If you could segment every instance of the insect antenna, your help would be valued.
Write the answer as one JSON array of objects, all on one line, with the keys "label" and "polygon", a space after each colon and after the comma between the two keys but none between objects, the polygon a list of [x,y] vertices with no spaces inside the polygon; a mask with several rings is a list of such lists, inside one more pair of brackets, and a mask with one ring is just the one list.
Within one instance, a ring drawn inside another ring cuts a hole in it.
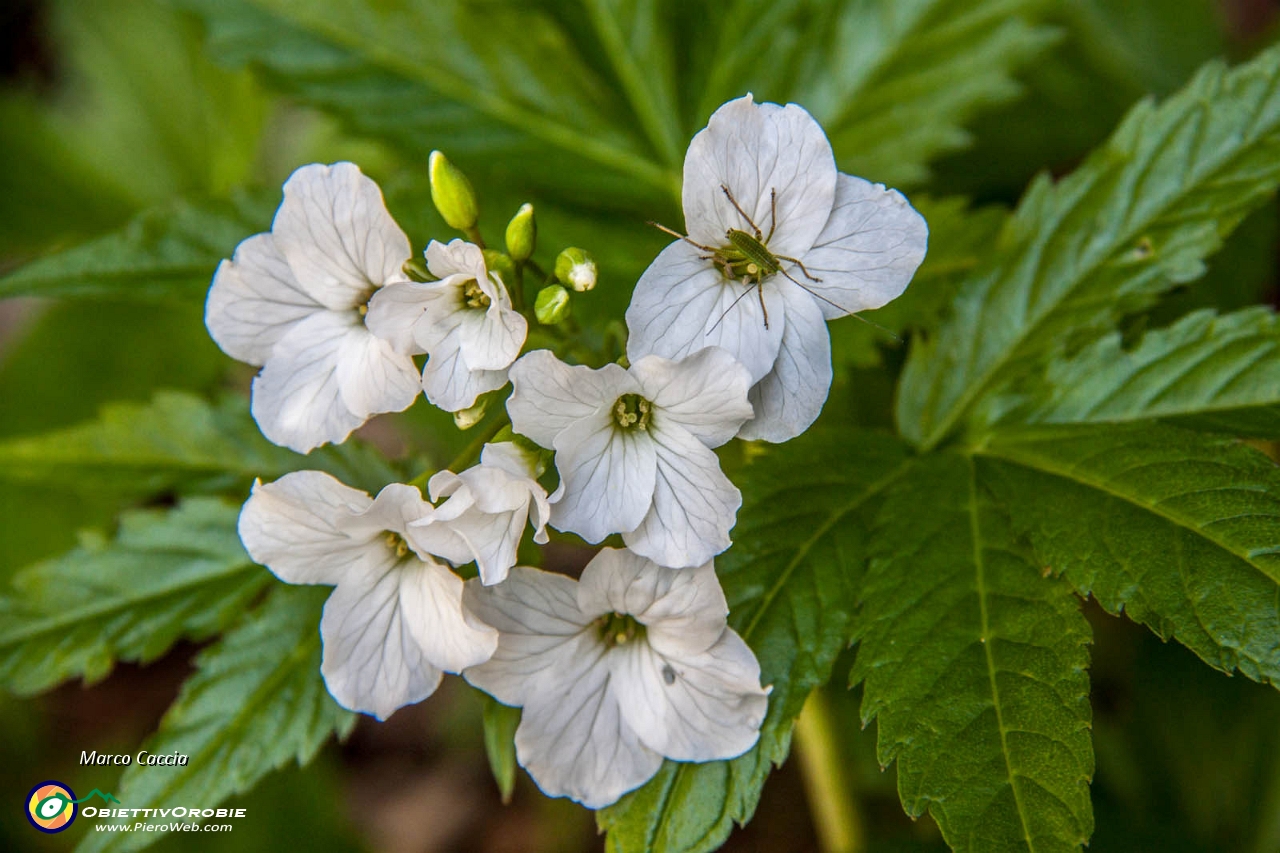
[{"label": "insect antenna", "polygon": [[799,286],[812,296],[841,311],[843,315],[852,317],[884,333],[900,344],[903,340],[899,335],[855,312],[849,310],[810,288],[790,275],[786,270],[780,270],[781,274],[791,281]]},{"label": "insect antenna", "polygon": [[[725,318],[729,312],[733,310],[740,301],[751,293],[753,289],[759,290],[761,285],[757,284],[753,287],[749,287],[736,297],[733,301],[722,313],[715,323],[706,332],[708,335],[716,329]],[[766,328],[768,327],[766,319]]]}]

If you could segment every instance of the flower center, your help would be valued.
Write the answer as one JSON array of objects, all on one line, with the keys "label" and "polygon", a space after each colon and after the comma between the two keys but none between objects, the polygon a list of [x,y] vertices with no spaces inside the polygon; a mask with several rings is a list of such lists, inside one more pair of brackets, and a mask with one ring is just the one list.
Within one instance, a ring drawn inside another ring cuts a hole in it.
[{"label": "flower center", "polygon": [[650,421],[652,404],[646,399],[636,394],[625,394],[618,398],[615,403],[613,409],[615,421],[622,429],[627,430],[635,428],[646,431]]},{"label": "flower center", "polygon": [[601,640],[607,648],[623,645],[639,640],[644,640],[646,635],[646,627],[628,614],[610,613],[602,616],[595,620],[593,624],[597,628]]},{"label": "flower center", "polygon": [[392,531],[385,531],[384,541],[388,549],[392,551],[397,559],[404,559],[409,553],[410,549],[408,544],[402,536]]},{"label": "flower center", "polygon": [[491,303],[491,299],[481,288],[478,282],[474,279],[470,279],[463,285],[463,301],[466,307],[474,309],[487,309]]}]

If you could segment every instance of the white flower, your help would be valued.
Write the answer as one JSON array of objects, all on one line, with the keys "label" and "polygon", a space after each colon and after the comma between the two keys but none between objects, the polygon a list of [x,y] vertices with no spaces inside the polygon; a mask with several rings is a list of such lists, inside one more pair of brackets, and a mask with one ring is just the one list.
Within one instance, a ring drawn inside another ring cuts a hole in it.
[{"label": "white flower", "polygon": [[527,567],[516,567],[507,582],[490,588],[468,580],[463,601],[475,615],[501,632],[497,651],[487,663],[466,670],[463,677],[505,704],[524,707],[515,738],[517,757],[545,793],[572,798],[591,808],[604,807],[653,776],[665,758],[697,762],[733,758],[754,746],[766,711],[768,690],[760,688],[760,667],[749,647],[726,623],[727,605],[711,563],[683,571],[665,569],[628,551],[603,549],[582,572],[581,581]]},{"label": "white flower", "polygon": [[390,484],[374,499],[318,471],[290,472],[274,483],[256,485],[240,516],[239,533],[249,554],[285,582],[299,584],[331,584],[337,586],[325,605],[320,627],[323,641],[322,672],[330,693],[342,706],[384,719],[401,706],[423,700],[435,690],[444,672],[456,672],[487,660],[496,648],[497,632],[467,616],[462,607],[463,581],[428,554],[415,549],[407,534],[408,524],[433,512],[414,487]]},{"label": "white flower", "polygon": [[415,547],[443,557],[457,566],[475,560],[483,584],[500,583],[516,563],[517,551],[527,520],[532,520],[535,530],[534,541],[542,544],[548,541],[545,525],[550,514],[547,493],[535,478],[539,472],[523,450],[511,442],[484,445],[480,464],[458,474],[441,470],[427,483],[431,500],[448,499],[429,516],[410,523],[408,534]]},{"label": "white flower", "polygon": [[420,389],[413,360],[368,331],[361,315],[375,289],[403,277],[400,269],[411,253],[408,239],[387,212],[378,186],[351,163],[315,164],[297,169],[284,185],[284,197],[269,233],[258,234],[240,243],[231,260],[220,263],[206,304],[206,324],[213,339],[232,357],[264,368],[253,383],[252,412],[264,434],[274,442],[304,453],[326,442],[340,442],[374,414],[403,410],[412,404]]},{"label": "white flower", "polygon": [[879,307],[900,295],[923,259],[927,241],[927,224],[899,193],[837,171],[830,145],[818,123],[798,105],[754,104],[750,95],[723,105],[690,143],[684,166],[683,201],[688,239],[674,242],[659,254],[637,283],[626,317],[630,332],[628,355],[634,361],[649,353],[677,359],[710,345],[724,347],[750,369],[755,418],[744,425],[741,437],[781,442],[800,434],[816,419],[828,394],[832,376],[829,337],[824,320]]},{"label": "white flower", "polygon": [[713,449],[728,441],[752,413],[746,394],[751,381],[746,369],[722,349],[708,348],[678,362],[654,356],[639,359],[627,370],[613,363],[598,370],[564,364],[548,351],[540,349],[523,357],[510,369],[515,391],[506,403],[514,430],[546,448],[553,448],[561,483],[551,498],[553,527],[577,533],[592,544],[619,532],[629,548],[663,565],[677,568],[700,565],[728,547],[741,495],[721,470]]},{"label": "white flower", "polygon": [[507,382],[507,369],[518,355],[527,335],[527,320],[512,308],[510,297],[498,276],[487,271],[481,248],[459,239],[446,245],[432,240],[425,253],[429,271],[441,280],[424,284],[406,281],[384,288],[371,300],[367,320],[370,330],[392,342],[399,352],[411,354],[427,353],[429,357],[422,374],[422,386],[429,401],[442,409],[455,412],[472,406],[478,395],[501,387]]}]

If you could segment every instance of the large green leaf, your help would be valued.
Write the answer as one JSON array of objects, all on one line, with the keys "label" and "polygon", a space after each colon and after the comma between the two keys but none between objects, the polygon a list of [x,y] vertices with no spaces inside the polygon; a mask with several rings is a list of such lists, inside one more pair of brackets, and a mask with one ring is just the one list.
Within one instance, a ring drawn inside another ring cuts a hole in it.
[{"label": "large green leaf", "polygon": [[1280,176],[1280,49],[1272,49],[1233,71],[1217,63],[1207,66],[1186,88],[1160,105],[1139,103],[1107,143],[1070,176],[1055,185],[1044,176],[1031,187],[991,259],[964,284],[952,316],[933,337],[913,345],[900,390],[897,413],[902,433],[927,449],[947,437],[980,400],[1036,368],[1071,339],[1086,340],[1109,329],[1120,315],[1149,306],[1163,290],[1202,274],[1204,257],[1217,249],[1239,221],[1273,191]]},{"label": "large green leaf", "polygon": [[422,163],[432,147],[447,150],[469,168],[497,170],[509,178],[562,190],[574,186],[599,194],[607,185],[620,194],[669,193],[676,187],[676,173],[660,165],[633,129],[634,120],[605,80],[583,59],[577,46],[551,16],[532,4],[511,2],[472,4],[457,0],[372,4],[283,0],[181,0],[205,19],[214,56],[233,65],[255,65],[278,87],[311,104],[338,115],[356,131],[390,141]]},{"label": "large green leaf", "polygon": [[713,10],[689,46],[696,109],[690,129],[696,129],[720,103],[753,91],[759,100],[793,101],[809,109],[828,130],[842,169],[889,183],[917,183],[927,176],[930,160],[969,142],[964,126],[978,110],[1007,101],[1021,92],[1012,75],[1052,41],[1052,30],[1032,23],[1039,0],[853,0],[822,4],[780,0],[739,0],[707,7]]},{"label": "large green leaf", "polygon": [[[231,795],[248,791],[264,776],[292,761],[305,766],[335,731],[343,738],[354,724],[355,716],[337,705],[328,694],[320,675],[321,643],[318,626],[322,604],[330,588],[275,586],[266,602],[197,658],[197,672],[184,684],[181,694],[166,714],[157,733],[143,747],[152,754],[179,753],[189,757],[186,766],[129,766],[115,794],[125,808],[213,807]],[[80,853],[139,850],[162,836],[156,832],[88,832],[76,849]]]},{"label": "large green leaf", "polygon": [[1146,333],[1137,344],[1126,350],[1118,333],[1105,337],[1072,359],[1052,363],[1047,372],[1048,398],[1023,418],[1036,423],[1128,422],[1151,418],[1178,418],[1186,423],[1269,437],[1280,437],[1280,319],[1273,310],[1260,307],[1220,316],[1211,311],[1194,312],[1170,327]]},{"label": "large green leaf", "polygon": [[965,127],[978,111],[1015,99],[1023,90],[1013,76],[1054,41],[1054,30],[1033,23],[1031,16],[1042,3],[1038,0],[916,0],[889,2],[847,2],[835,21],[814,37],[827,42],[829,56],[818,60],[808,50],[813,82],[797,93],[826,127],[843,170],[897,185],[919,183],[928,177],[928,164],[938,156],[967,146],[972,139]]},{"label": "large green leaf", "polygon": [[977,479],[971,459],[948,454],[922,459],[884,500],[875,537],[877,554],[864,581],[858,635],[859,647],[851,681],[864,683],[863,723],[877,719],[880,762],[897,761],[900,797],[909,815],[932,814],[953,850],[963,853],[1075,851],[1087,842],[1093,827],[1088,786],[1093,771],[1087,667],[1090,630],[1067,583],[1043,575],[1016,541],[1008,521]]},{"label": "large green leaf", "polygon": [[1016,527],[1029,536],[1042,563],[1113,613],[1124,612],[1166,638],[1175,637],[1211,665],[1227,672],[1238,670],[1254,680],[1280,682],[1280,468],[1266,456],[1232,439],[1147,423],[1104,426],[1045,427],[994,435],[980,451],[983,474],[1008,508]]},{"label": "large green leaf", "polygon": [[236,533],[237,508],[214,499],[194,498],[169,511],[150,510],[125,513],[114,540],[90,539],[66,555],[30,566],[14,577],[12,592],[0,599],[4,627],[0,632],[0,683],[21,695],[40,692],[68,678],[80,676],[90,683],[106,676],[117,660],[146,662],[159,656],[180,638],[199,640],[214,634],[234,620],[261,590],[270,576],[247,557]]},{"label": "large green leaf", "polygon": [[118,299],[176,299],[202,303],[220,259],[230,257],[237,244],[247,236],[270,227],[271,199],[264,195],[239,194],[227,201],[179,202],[147,210],[118,231],[33,262],[0,279],[0,298],[15,296],[63,297],[89,297]]},{"label": "large green leaf", "polygon": [[747,466],[740,481],[745,496],[731,550],[717,559],[717,569],[731,608],[730,623],[754,649],[762,667],[762,683],[772,685],[768,713],[757,745],[738,759],[698,764],[666,762],[650,782],[597,815],[599,825],[609,832],[607,846],[610,851],[708,851],[722,844],[735,823],[744,824],[753,813],[767,776],[788,754],[793,723],[810,691],[828,681],[836,655],[847,646],[853,628],[852,615],[868,539],[865,518],[883,490],[907,468],[903,444],[887,436],[866,432],[827,432],[819,429]]},{"label": "large green leaf", "polygon": [[398,477],[381,456],[355,441],[324,448],[305,456],[271,444],[260,434],[243,398],[228,396],[215,406],[189,393],[160,391],[149,404],[117,403],[106,405],[98,419],[69,428],[0,442],[0,480],[56,485],[71,489],[141,495],[154,494],[173,489],[226,489],[239,487],[255,478],[272,479],[290,471],[309,468],[327,471],[350,485],[374,491]]}]

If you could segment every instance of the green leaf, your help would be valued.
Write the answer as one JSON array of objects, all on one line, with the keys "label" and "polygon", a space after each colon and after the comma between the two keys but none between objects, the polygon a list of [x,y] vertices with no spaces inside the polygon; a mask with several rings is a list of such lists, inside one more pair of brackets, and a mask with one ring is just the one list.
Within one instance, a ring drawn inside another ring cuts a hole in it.
[{"label": "green leaf", "polygon": [[230,256],[242,239],[269,226],[273,196],[238,194],[226,201],[179,202],[144,211],[121,230],[30,263],[0,279],[0,296],[77,297],[148,300],[169,299],[203,303],[219,261]]},{"label": "green leaf", "polygon": [[864,581],[857,640],[860,644],[850,682],[864,684],[863,724],[877,719],[880,763],[897,762],[900,798],[913,818],[929,811],[956,853],[1078,851],[1094,829],[1088,787],[1094,768],[1091,740],[1087,646],[1091,632],[1067,583],[1042,576],[1013,536],[1008,521],[977,480],[972,459],[947,454],[922,459],[885,497],[875,538],[878,559],[873,559]]},{"label": "green leaf", "polygon": [[491,771],[497,784],[504,804],[509,803],[514,791],[517,762],[514,742],[515,732],[521,718],[521,709],[504,705],[488,695],[484,695],[482,711],[485,749]]},{"label": "green leaf", "polygon": [[990,261],[966,280],[951,317],[934,337],[914,343],[903,377],[897,409],[900,430],[912,441],[928,449],[947,437],[982,399],[1035,370],[1072,338],[1082,343],[1107,331],[1119,317],[1151,305],[1161,292],[1203,273],[1203,258],[1220,247],[1225,236],[1274,190],[1280,175],[1280,49],[1274,49],[1231,71],[1216,63],[1207,66],[1183,91],[1157,106],[1147,100],[1135,107],[1109,141],[1070,176],[1055,185],[1043,175],[1029,190]]},{"label": "green leaf", "polygon": [[683,161],[685,138],[680,125],[676,91],[676,65],[667,21],[662,18],[661,0],[587,0],[583,4],[600,41],[641,125],[662,162],[677,169]]},{"label": "green leaf", "polygon": [[814,37],[827,41],[829,54],[818,60],[805,42],[801,45],[813,65],[812,82],[798,91],[798,98],[824,123],[843,171],[898,185],[920,183],[929,176],[928,164],[938,156],[970,145],[971,137],[964,127],[980,110],[1011,101],[1023,92],[1013,75],[1055,41],[1055,30],[1033,23],[1032,15],[1042,3],[1037,0],[920,0],[890,2],[847,2],[835,22]]},{"label": "green leaf", "polygon": [[1031,423],[1118,423],[1154,418],[1176,419],[1185,424],[1207,426],[1228,431],[1280,438],[1280,319],[1272,309],[1260,307],[1220,316],[1211,311],[1194,312],[1170,327],[1149,332],[1131,348],[1124,348],[1120,334],[1108,335],[1073,358],[1051,364],[1047,372],[1048,398],[1024,418]]},{"label": "green leaf", "polygon": [[0,683],[20,694],[37,693],[75,676],[91,683],[107,676],[116,660],[146,662],[158,657],[179,639],[202,640],[218,632],[237,618],[267,583],[270,576],[247,557],[236,533],[238,508],[214,499],[194,498],[169,511],[149,510],[124,513],[114,540],[91,539],[65,555],[30,566],[14,577],[12,593],[0,599],[4,628],[0,632]]},{"label": "green leaf", "polygon": [[256,477],[273,479],[295,469],[325,470],[349,485],[373,491],[397,479],[397,473],[377,453],[357,442],[319,449],[306,456],[272,445],[260,434],[243,399],[227,395],[215,406],[188,392],[159,391],[148,405],[128,402],[107,404],[97,420],[47,433],[0,442],[0,480],[59,485],[70,489],[144,495],[175,489],[225,490],[239,488]]},{"label": "green leaf", "polygon": [[551,187],[601,190],[602,179],[619,192],[635,195],[643,186],[666,197],[676,188],[676,173],[658,164],[632,130],[634,119],[619,107],[619,97],[587,62],[563,28],[538,7],[514,2],[475,4],[450,0],[429,3],[361,4],[291,0],[181,0],[205,19],[213,54],[228,64],[257,66],[272,85],[339,117],[359,132],[384,139],[422,161],[432,148],[443,148],[468,171],[497,162],[521,162],[520,179]]},{"label": "green leaf", "polygon": [[[129,766],[115,794],[126,808],[214,807],[230,796],[248,791],[265,775],[293,761],[305,766],[334,732],[344,738],[354,724],[355,715],[339,707],[329,695],[320,676],[321,643],[318,625],[322,606],[330,588],[274,586],[266,602],[220,640],[197,656],[197,672],[184,683],[181,693],[143,749],[153,754],[180,753],[190,758],[186,766]],[[77,848],[78,853],[139,850],[162,836],[156,832],[88,832]]]},{"label": "green leaf", "polygon": [[1109,613],[1124,612],[1165,638],[1172,636],[1211,665],[1226,672],[1238,670],[1256,681],[1280,682],[1280,503],[1280,468],[1266,456],[1234,440],[1145,422],[1104,427],[1074,426],[1032,428],[996,434],[981,450],[984,476],[1007,506],[1017,528],[1029,536],[1042,563],[1063,576],[1083,595],[1093,595]]},{"label": "green leaf", "polygon": [[740,484],[745,495],[730,551],[718,558],[716,567],[731,608],[730,623],[755,651],[762,667],[762,683],[772,686],[768,713],[756,746],[737,759],[697,764],[666,761],[652,781],[596,815],[599,825],[608,832],[607,850],[618,852],[661,850],[668,853],[713,850],[723,842],[736,822],[743,825],[754,812],[765,778],[788,754],[792,727],[811,689],[827,682],[836,656],[847,646],[853,628],[852,613],[868,540],[864,516],[881,493],[906,467],[904,445],[884,434],[814,431],[744,468]]}]

